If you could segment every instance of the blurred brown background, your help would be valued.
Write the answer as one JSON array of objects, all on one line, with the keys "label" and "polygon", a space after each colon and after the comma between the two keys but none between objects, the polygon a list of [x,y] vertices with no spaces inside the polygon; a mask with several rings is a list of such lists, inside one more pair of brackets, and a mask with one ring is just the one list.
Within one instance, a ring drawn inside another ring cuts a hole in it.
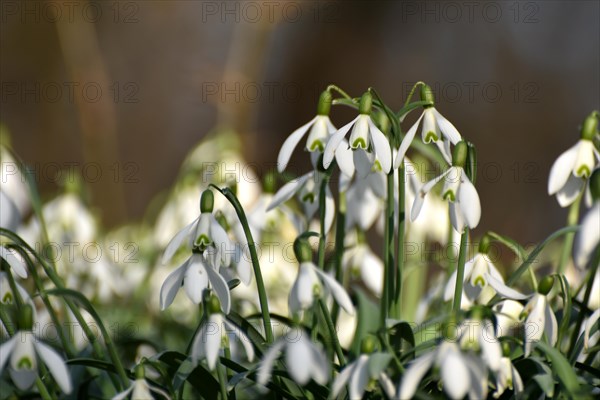
[{"label": "blurred brown background", "polygon": [[[600,7],[598,1],[447,1],[406,2],[386,1],[70,1],[5,1],[1,2],[1,122],[9,129],[15,150],[33,167],[43,194],[49,196],[57,190],[54,174],[59,167],[73,166],[81,171],[91,187],[92,199],[108,227],[141,217],[152,197],[172,184],[184,155],[196,143],[217,126],[234,126],[244,137],[245,156],[262,174],[274,164],[279,146],[290,132],[314,116],[318,94],[329,82],[337,84],[356,97],[373,85],[388,103],[399,109],[414,81],[427,81],[436,93],[438,108],[479,149],[479,189],[484,210],[479,230],[492,229],[526,242],[537,241],[562,225],[567,213],[546,192],[548,171],[555,158],[578,139],[578,124],[600,104]],[[340,126],[352,115],[349,111],[333,109],[333,122]],[[292,167],[300,171],[305,162],[299,154]]]}]

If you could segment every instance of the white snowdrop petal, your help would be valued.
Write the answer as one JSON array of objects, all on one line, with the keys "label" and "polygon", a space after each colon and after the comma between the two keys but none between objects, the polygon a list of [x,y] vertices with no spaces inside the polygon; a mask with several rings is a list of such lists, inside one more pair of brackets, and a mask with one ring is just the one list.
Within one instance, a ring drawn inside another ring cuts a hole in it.
[{"label": "white snowdrop petal", "polygon": [[280,173],[284,171],[288,164],[292,154],[294,150],[302,138],[306,133],[312,124],[314,123],[318,116],[311,120],[307,123],[296,129],[285,141],[282,146],[278,155],[277,168]]},{"label": "white snowdrop petal", "polygon": [[269,211],[281,204],[292,198],[296,193],[314,174],[314,172],[310,172],[287,183],[278,190],[275,194],[270,204],[267,208],[267,211]]},{"label": "white snowdrop petal", "polygon": [[336,377],[333,383],[331,397],[333,398],[337,398],[343,388],[347,383],[357,363],[355,362],[345,366],[345,367]]},{"label": "white snowdrop petal", "polygon": [[304,385],[308,383],[311,377],[311,370],[314,366],[313,354],[307,341],[306,335],[302,335],[298,340],[287,344],[285,358],[288,371],[295,382],[301,385]]},{"label": "white snowdrop petal", "polygon": [[4,343],[0,345],[0,374],[1,374],[16,344],[20,334],[18,333],[12,337]]},{"label": "white snowdrop petal", "polygon": [[271,346],[264,355],[257,372],[257,382],[261,385],[266,385],[271,377],[271,372],[274,364],[282,349],[285,344],[284,339],[280,339]]},{"label": "white snowdrop petal", "polygon": [[359,399],[363,397],[364,392],[365,388],[368,383],[370,378],[369,374],[368,361],[368,356],[362,355],[357,361],[353,372],[349,382],[349,393],[351,399]]},{"label": "white snowdrop petal", "polygon": [[354,176],[355,170],[355,163],[353,157],[355,152],[350,149],[348,144],[344,139],[335,150],[335,158],[339,168],[340,168],[341,172],[345,174],[350,177]]},{"label": "white snowdrop petal", "polygon": [[210,316],[207,323],[208,325],[205,331],[205,351],[207,363],[210,370],[214,370],[217,362],[221,347],[221,340],[223,333],[223,319],[221,314],[217,313]]},{"label": "white snowdrop petal", "polygon": [[431,367],[436,353],[433,351],[423,355],[413,361],[406,370],[402,378],[399,389],[398,398],[401,399],[412,399],[420,382],[424,376]]},{"label": "white snowdrop petal", "polygon": [[454,351],[451,351],[446,354],[440,366],[441,370],[441,376],[444,390],[452,399],[461,399],[468,393],[470,386],[470,380],[469,371],[463,359],[458,350]]},{"label": "white snowdrop petal", "polygon": [[[593,327],[600,317],[600,309],[597,309],[586,321],[584,327],[584,348],[587,349],[589,348],[589,340],[592,327]],[[0,354],[1,356],[1,352],[0,350]]]},{"label": "white snowdrop petal", "polygon": [[368,120],[370,131],[370,138],[372,142],[375,152],[381,164],[382,169],[385,173],[389,173],[392,167],[392,156],[390,144],[386,137],[372,121],[370,117]]},{"label": "white snowdrop petal", "polygon": [[523,300],[528,298],[529,296],[523,294],[507,286],[502,282],[497,279],[493,276],[487,273],[486,278],[488,282],[497,293],[506,298],[517,300]]},{"label": "white snowdrop petal", "polygon": [[170,260],[177,250],[188,236],[191,230],[193,230],[199,219],[198,216],[193,222],[186,226],[182,229],[171,239],[166,248],[161,259],[161,264],[166,264]]},{"label": "white snowdrop petal", "polygon": [[433,111],[435,115],[437,123],[443,135],[455,146],[461,139],[461,135],[460,134],[453,124],[449,121],[440,113],[433,107]]},{"label": "white snowdrop petal", "polygon": [[548,194],[552,195],[556,193],[565,186],[569,177],[572,173],[577,157],[579,146],[579,142],[573,146],[559,156],[550,169],[548,185]]},{"label": "white snowdrop petal", "polygon": [[229,266],[231,263],[231,255],[235,252],[235,248],[233,243],[232,243],[223,227],[217,221],[213,214],[210,214],[210,230],[211,238],[215,246],[220,257],[221,261],[225,267]]},{"label": "white snowdrop petal", "polygon": [[458,200],[461,212],[470,228],[475,228],[479,223],[481,216],[481,206],[478,194],[474,186],[464,172],[462,176],[463,181],[461,183],[458,192]]},{"label": "white snowdrop petal", "polygon": [[350,129],[358,119],[358,115],[356,118],[341,128],[330,137],[325,148],[323,155],[323,167],[327,169],[331,164],[335,155],[335,152]]},{"label": "white snowdrop petal", "polygon": [[424,115],[424,113],[422,113],[418,120],[413,125],[409,130],[402,141],[395,159],[394,164],[394,168],[398,168],[403,160],[414,138],[418,128],[418,126]]},{"label": "white snowdrop petal", "polygon": [[557,200],[560,206],[564,208],[570,206],[577,198],[583,189],[585,185],[585,181],[584,180],[573,175],[570,175],[565,185],[560,189],[556,195]]},{"label": "white snowdrop petal", "polygon": [[206,265],[205,269],[208,275],[209,281],[212,287],[220,301],[222,310],[225,314],[229,314],[231,306],[231,298],[229,289],[227,283],[223,277],[210,266]]},{"label": "white snowdrop petal", "polygon": [[161,287],[160,294],[160,306],[161,310],[166,309],[173,301],[183,282],[189,260],[186,260],[183,264],[170,274],[168,276],[163,283]]},{"label": "white snowdrop petal", "polygon": [[206,268],[198,258],[194,257],[186,269],[183,281],[184,290],[191,301],[195,304],[199,304],[202,300],[203,291],[208,287],[209,280],[207,275]]},{"label": "white snowdrop petal", "polygon": [[18,251],[13,249],[9,249],[3,246],[0,246],[0,257],[4,259],[10,266],[13,272],[17,274],[20,278],[26,279],[28,275],[25,261],[21,255]]},{"label": "white snowdrop petal", "polygon": [[320,277],[331,292],[336,301],[348,314],[353,315],[355,311],[354,307],[350,298],[345,289],[332,277],[317,268],[313,269]]},{"label": "white snowdrop petal", "polygon": [[43,362],[47,365],[48,369],[63,392],[69,394],[72,390],[72,386],[70,376],[66,365],[63,358],[52,348],[38,340],[34,340],[34,344],[37,352]]}]

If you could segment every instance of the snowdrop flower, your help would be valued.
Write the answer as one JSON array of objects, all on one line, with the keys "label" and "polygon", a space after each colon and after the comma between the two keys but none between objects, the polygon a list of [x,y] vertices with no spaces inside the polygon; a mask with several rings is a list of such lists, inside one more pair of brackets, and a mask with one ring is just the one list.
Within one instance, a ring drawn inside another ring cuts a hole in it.
[{"label": "snowdrop flower", "polygon": [[462,139],[460,134],[453,124],[440,114],[433,105],[434,101],[433,94],[430,87],[424,84],[421,88],[421,99],[424,101],[429,101],[432,105],[424,107],[424,111],[418,119],[408,131],[400,146],[394,162],[394,167],[397,168],[405,157],[406,153],[416,134],[419,124],[423,119],[422,132],[422,139],[425,144],[432,142],[436,143],[447,162],[451,162],[451,157],[450,144],[456,145]]},{"label": "snowdrop flower", "polygon": [[500,366],[496,374],[496,390],[493,394],[493,398],[498,398],[508,389],[513,390],[515,397],[519,398],[519,394],[523,392],[524,388],[524,385],[520,375],[508,357],[502,357],[500,361]]},{"label": "snowdrop flower", "polygon": [[0,245],[0,256],[11,268],[11,270],[21,278],[26,279],[28,275],[27,270],[26,262],[22,256],[18,251],[14,249],[10,249],[4,246]]},{"label": "snowdrop flower", "polygon": [[[317,155],[323,152],[330,135],[337,130],[330,120],[329,116],[332,100],[332,95],[328,90],[324,90],[320,96],[318,105],[317,116],[296,130],[286,139],[281,148],[278,157],[277,168],[280,173],[284,171],[288,164],[294,150],[302,138],[309,132],[306,144],[305,149],[313,154]],[[319,157],[313,157],[315,161]]]},{"label": "snowdrop flower", "polygon": [[38,364],[40,360],[47,366],[49,371],[62,391],[67,394],[72,391],[72,386],[68,370],[62,357],[53,349],[36,338],[32,331],[32,321],[33,311],[31,306],[26,305],[20,310],[19,317],[19,329],[14,336],[0,346],[0,375],[8,361],[9,374],[12,380],[19,389],[25,390],[31,387],[38,376]]},{"label": "snowdrop flower", "polygon": [[463,353],[457,343],[453,341],[444,340],[434,350],[419,357],[412,362],[404,373],[399,389],[398,399],[408,399],[413,398],[419,383],[428,371],[433,367],[439,369],[444,392],[452,399],[461,399],[468,394],[470,398],[485,398],[487,389],[487,378],[485,369],[478,360]]},{"label": "snowdrop flower", "polygon": [[[8,277],[6,272],[0,271],[0,304],[6,305],[7,304],[15,304],[15,296],[10,285]],[[24,301],[29,302],[32,300],[26,290],[17,282],[15,282],[16,287],[19,294]]]},{"label": "snowdrop flower", "polygon": [[347,206],[346,221],[346,229],[348,230],[356,226],[360,227],[363,230],[368,230],[382,213],[384,205],[384,199],[386,195],[386,175],[379,169],[372,167],[374,156],[361,149],[357,149],[354,153],[354,162],[356,169],[355,178],[346,191]]},{"label": "snowdrop flower", "polygon": [[136,378],[127,389],[119,393],[112,398],[112,400],[122,400],[126,398],[131,394],[131,400],[145,400],[154,399],[152,392],[159,394],[166,399],[170,399],[170,396],[164,391],[156,387],[151,386],[145,379],[145,371],[143,365],[138,365],[135,370]]},{"label": "snowdrop flower", "polygon": [[573,146],[559,156],[552,166],[550,171],[548,185],[548,195],[555,195],[561,207],[566,207],[573,203],[585,186],[585,179],[589,178],[599,159],[600,155],[594,145],[593,140],[594,136],[597,135],[598,119],[597,111],[588,116],[584,122],[581,133],[581,139]]},{"label": "snowdrop flower", "polygon": [[476,308],[474,318],[465,320],[459,327],[461,332],[460,345],[463,350],[471,350],[481,355],[481,358],[491,371],[496,372],[500,369],[500,365],[502,356],[502,351],[500,343],[495,334],[494,325],[488,320],[481,319]]},{"label": "snowdrop flower", "polygon": [[220,302],[216,296],[211,295],[206,308],[209,316],[196,335],[192,343],[191,354],[192,362],[196,365],[202,359],[206,359],[208,366],[211,371],[215,369],[218,358],[221,348],[227,345],[229,340],[229,334],[231,333],[239,338],[246,352],[247,357],[250,362],[254,359],[254,350],[251,342],[247,335],[237,327],[227,320],[221,312]]},{"label": "snowdrop flower", "polygon": [[[270,204],[267,208],[267,212],[279,206],[290,199],[297,194],[304,210],[304,214],[309,221],[316,213],[319,207],[320,188],[323,177],[321,173],[317,171],[312,171],[287,183],[278,190],[275,194]],[[325,232],[330,231],[335,215],[335,202],[329,186],[326,190],[325,207]]]},{"label": "snowdrop flower", "polygon": [[[376,157],[373,158],[373,162],[376,168],[380,168],[386,173],[390,172],[392,165],[392,158],[390,145],[384,133],[375,125],[370,116],[372,107],[372,95],[367,91],[361,98],[359,108],[359,114],[356,118],[333,134],[327,143],[323,156],[323,167],[327,169],[331,164],[338,148],[343,145],[343,140],[350,130],[352,129],[349,140],[349,147],[353,150],[361,149],[365,151],[369,151],[374,152]],[[339,164],[341,169],[349,169],[352,167]],[[338,163],[345,163],[348,159],[340,160],[338,157]]]},{"label": "snowdrop flower", "polygon": [[294,252],[300,264],[296,280],[291,289],[289,296],[289,308],[292,313],[296,313],[308,309],[313,305],[315,297],[321,297],[324,295],[323,290],[323,285],[330,291],[337,303],[350,315],[354,315],[354,307],[350,298],[343,287],[332,277],[320,270],[312,261],[312,249],[307,241],[303,239],[297,239],[294,243]]},{"label": "snowdrop flower", "polygon": [[200,209],[201,213],[199,217],[176,234],[167,246],[163,255],[162,260],[163,264],[169,261],[180,246],[187,239],[189,248],[199,248],[202,252],[210,246],[216,250],[217,258],[225,268],[231,264],[231,254],[234,249],[234,245],[230,240],[226,232],[218,222],[213,214],[214,196],[211,190],[209,189],[203,192],[200,202]]},{"label": "snowdrop flower", "polygon": [[419,215],[426,196],[441,180],[444,180],[443,194],[442,197],[449,202],[450,218],[452,225],[458,232],[462,232],[466,227],[473,229],[478,225],[481,215],[481,208],[479,196],[474,186],[469,179],[464,169],[468,150],[466,142],[461,141],[455,146],[453,156],[453,165],[439,176],[423,185],[415,199],[411,211],[411,221],[416,220]]},{"label": "snowdrop flower", "polygon": [[520,316],[523,314],[524,306],[519,302],[514,300],[506,299],[497,303],[493,308],[496,319],[496,336],[500,337],[505,336],[517,336],[518,332],[517,331],[521,326]]},{"label": "snowdrop flower", "polygon": [[488,274],[489,284],[503,297],[515,300],[522,300],[529,299],[522,313],[521,317],[525,316],[525,348],[524,353],[527,358],[531,352],[534,343],[539,341],[545,333],[548,340],[551,345],[555,345],[557,341],[557,337],[558,327],[556,318],[550,306],[547,295],[552,288],[554,281],[554,276],[547,276],[538,284],[538,292],[528,296],[508,287],[491,275]]},{"label": "snowdrop flower", "polygon": [[182,285],[189,299],[196,304],[202,303],[203,293],[204,289],[212,288],[221,302],[223,312],[229,314],[231,300],[228,285],[224,278],[217,272],[215,264],[215,258],[208,254],[208,257],[198,252],[194,252],[186,261],[166,278],[160,290],[160,306],[161,310],[165,309],[171,304]]},{"label": "snowdrop flower", "polygon": [[340,372],[335,379],[333,383],[331,397],[337,398],[344,386],[348,386],[350,399],[358,399],[362,398],[365,391],[372,381],[378,380],[388,396],[392,399],[395,395],[395,390],[389,377],[384,371],[392,356],[385,353],[373,353],[375,344],[372,336],[368,336],[363,339],[361,346],[362,354],[354,361],[346,365]]},{"label": "snowdrop flower", "polygon": [[266,385],[269,381],[271,377],[271,372],[276,359],[283,352],[285,352],[285,363],[287,371],[295,382],[301,385],[305,385],[312,379],[316,382],[322,385],[326,384],[329,378],[330,365],[322,348],[311,341],[310,336],[307,332],[298,328],[293,328],[284,336],[278,339],[265,353],[258,369],[257,376],[257,382],[262,385]]},{"label": "snowdrop flower", "polygon": [[600,169],[596,169],[591,176],[589,181],[590,185],[590,190],[593,200],[593,204],[591,208],[583,218],[580,229],[577,233],[575,238],[574,253],[574,257],[575,265],[580,269],[585,269],[592,258],[595,250],[600,243]]},{"label": "snowdrop flower", "polygon": [[[473,301],[477,300],[478,304],[486,304],[496,294],[492,287],[488,285],[488,275],[491,275],[500,282],[504,283],[504,279],[490,259],[489,252],[490,239],[486,234],[482,239],[479,245],[479,250],[476,255],[465,263],[464,278],[465,285],[463,286],[463,290],[469,299]],[[453,299],[455,291],[457,275],[456,269],[451,276],[446,286],[444,294],[444,302]]]},{"label": "snowdrop flower", "polygon": [[371,291],[378,296],[382,294],[383,278],[383,274],[384,266],[382,260],[374,253],[370,249],[364,238],[359,237],[356,244],[348,249],[343,255],[342,264],[344,269],[350,273],[350,277],[360,279],[367,287]]}]

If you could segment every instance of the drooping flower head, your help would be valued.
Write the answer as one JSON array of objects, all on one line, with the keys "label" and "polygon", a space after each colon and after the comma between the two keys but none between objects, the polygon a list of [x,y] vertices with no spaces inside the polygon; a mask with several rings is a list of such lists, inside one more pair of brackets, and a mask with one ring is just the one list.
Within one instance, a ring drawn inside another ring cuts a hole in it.
[{"label": "drooping flower head", "polygon": [[292,313],[296,313],[308,309],[313,305],[315,298],[319,298],[325,296],[324,289],[327,289],[332,295],[338,304],[349,314],[354,314],[354,307],[350,298],[343,287],[332,277],[319,269],[312,261],[312,250],[309,243],[305,239],[297,238],[294,244],[294,252],[299,263],[299,268],[297,277],[292,287],[289,297],[289,308]]},{"label": "drooping flower head", "polygon": [[452,159],[452,155],[450,145],[455,145],[463,139],[460,134],[453,124],[449,121],[437,111],[434,105],[434,97],[431,88],[427,85],[421,85],[421,100],[431,103],[425,106],[422,114],[408,131],[401,144],[394,162],[394,167],[397,168],[404,158],[415,136],[421,121],[423,121],[421,134],[423,142],[427,144],[433,142],[437,145],[445,159],[450,163]]},{"label": "drooping flower head", "polygon": [[467,157],[468,147],[464,141],[459,141],[454,148],[452,159],[452,166],[443,173],[437,177],[423,185],[415,199],[411,212],[411,220],[414,221],[418,216],[424,203],[425,197],[441,180],[445,180],[442,192],[442,197],[449,202],[450,219],[452,224],[456,231],[461,232],[467,227],[472,229],[478,225],[481,215],[481,206],[478,194],[472,182],[471,182],[464,169]]},{"label": "drooping flower head", "polygon": [[2,373],[7,362],[9,374],[12,380],[17,387],[22,390],[29,389],[34,383],[36,378],[41,376],[38,371],[40,359],[47,366],[50,373],[62,391],[67,394],[72,391],[72,386],[69,373],[64,361],[60,354],[51,347],[43,343],[34,334],[32,330],[33,324],[33,308],[29,305],[25,305],[19,310],[18,323],[19,330],[6,342],[0,346],[0,374]]},{"label": "drooping flower head", "polygon": [[277,168],[280,173],[286,169],[292,154],[294,150],[303,137],[309,132],[305,147],[305,150],[311,152],[311,156],[314,165],[317,159],[319,154],[323,152],[330,135],[332,135],[336,130],[329,117],[332,100],[332,95],[328,90],[324,90],[319,99],[317,114],[312,120],[297,129],[286,139],[281,148],[278,157]]},{"label": "drooping flower head", "polygon": [[548,195],[555,195],[561,207],[566,207],[573,203],[584,188],[586,179],[588,179],[600,159],[600,155],[593,142],[594,137],[598,134],[598,112],[593,112],[585,120],[582,127],[580,140],[573,146],[559,156],[552,166],[550,171],[548,183]]},{"label": "drooping flower head", "polygon": [[[365,92],[361,98],[359,108],[359,115],[353,120],[341,128],[331,136],[325,148],[323,159],[323,167],[327,169],[331,164],[336,153],[339,147],[344,145],[344,138],[350,132],[348,147],[354,151],[360,150],[376,154],[372,161],[374,165],[378,164],[380,169],[387,173],[391,170],[392,162],[391,147],[385,135],[375,124],[370,116],[372,108],[372,96],[369,92]],[[340,169],[345,170],[341,164]]]}]

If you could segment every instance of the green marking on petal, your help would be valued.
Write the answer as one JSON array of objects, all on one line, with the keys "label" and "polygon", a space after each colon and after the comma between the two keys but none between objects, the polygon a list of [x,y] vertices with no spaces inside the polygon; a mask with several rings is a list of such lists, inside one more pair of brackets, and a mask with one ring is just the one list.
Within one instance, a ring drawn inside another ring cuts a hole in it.
[{"label": "green marking on petal", "polygon": [[304,202],[307,202],[314,203],[315,199],[315,195],[312,193],[307,193],[307,194],[303,196],[301,200]]},{"label": "green marking on petal", "polygon": [[7,292],[1,300],[2,304],[13,304],[13,296],[11,292]]},{"label": "green marking on petal", "polygon": [[437,135],[432,131],[430,131],[426,133],[424,142],[426,143],[430,143],[432,141],[437,142],[439,139]]},{"label": "green marking on petal", "polygon": [[212,242],[208,236],[204,234],[201,234],[196,240],[194,243],[196,247],[201,247],[199,248],[204,249],[209,246]]},{"label": "green marking on petal", "polygon": [[316,297],[320,297],[321,295],[321,289],[320,285],[316,284],[314,285],[313,286],[313,296]]},{"label": "green marking on petal", "polygon": [[590,168],[586,165],[583,165],[579,167],[575,174],[578,177],[584,178],[584,179],[588,178],[591,174],[591,172]]},{"label": "green marking on petal", "polygon": [[367,144],[363,138],[356,138],[352,144],[351,146],[353,150],[354,149],[361,148],[366,150],[368,148]]},{"label": "green marking on petal", "polygon": [[379,160],[375,160],[375,161],[372,166],[372,171],[375,172],[379,172],[383,170]]},{"label": "green marking on petal", "polygon": [[447,190],[443,195],[443,199],[451,202],[455,202],[456,199],[455,194],[452,190]]},{"label": "green marking on petal", "polygon": [[313,151],[318,150],[319,152],[323,152],[324,151],[324,147],[323,143],[319,140],[314,140],[309,146],[309,151],[311,152],[315,152]]},{"label": "green marking on petal", "polygon": [[482,287],[486,286],[486,284],[485,279],[481,276],[477,276],[474,281],[474,285]]},{"label": "green marking on petal", "polygon": [[31,358],[24,356],[26,357],[22,357],[17,363],[17,369],[20,370],[24,369],[31,370],[33,369],[33,362],[31,359]]}]

